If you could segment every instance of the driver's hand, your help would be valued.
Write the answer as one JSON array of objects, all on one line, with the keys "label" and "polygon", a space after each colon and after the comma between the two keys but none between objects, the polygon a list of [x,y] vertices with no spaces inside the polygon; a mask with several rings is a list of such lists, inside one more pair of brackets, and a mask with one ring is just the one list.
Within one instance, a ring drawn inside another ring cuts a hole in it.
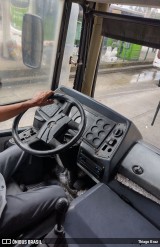
[{"label": "driver's hand", "polygon": [[31,105],[34,106],[44,106],[50,104],[52,104],[54,102],[53,99],[50,99],[51,96],[54,95],[54,92],[50,90],[46,91],[44,91],[36,93],[30,101]]}]

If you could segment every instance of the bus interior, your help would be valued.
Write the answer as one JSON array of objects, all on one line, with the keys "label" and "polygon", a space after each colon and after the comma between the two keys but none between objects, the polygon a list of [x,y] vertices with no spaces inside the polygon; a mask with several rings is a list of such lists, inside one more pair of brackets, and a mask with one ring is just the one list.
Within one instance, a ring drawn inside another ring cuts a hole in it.
[{"label": "bus interior", "polygon": [[[54,90],[54,104],[33,109],[19,115],[15,118],[0,124],[0,152],[17,144],[21,149],[30,154],[30,168],[26,163],[26,168],[7,185],[7,194],[13,196],[17,193],[55,184],[60,185],[65,192],[69,206],[64,213],[55,212],[60,219],[62,235],[56,235],[54,221],[51,217],[28,229],[24,229],[13,238],[20,240],[31,239],[39,239],[43,241],[43,246],[119,246],[136,246],[148,244],[152,246],[160,246],[160,135],[159,126],[160,122],[159,103],[160,72],[158,66],[154,64],[158,59],[158,52],[160,48],[160,4],[158,0],[67,0],[1,1],[1,41],[2,45],[1,52],[0,104],[5,105],[23,101],[32,97],[34,92],[47,89]],[[20,242],[13,242],[12,246],[20,247]],[[22,246],[42,246],[30,243]]]}]

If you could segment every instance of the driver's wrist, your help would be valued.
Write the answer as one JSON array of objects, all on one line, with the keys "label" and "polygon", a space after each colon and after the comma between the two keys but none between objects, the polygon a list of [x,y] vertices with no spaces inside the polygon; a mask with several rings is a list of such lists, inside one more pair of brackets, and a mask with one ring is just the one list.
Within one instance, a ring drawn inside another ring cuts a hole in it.
[{"label": "driver's wrist", "polygon": [[35,102],[32,100],[28,100],[24,102],[23,103],[23,107],[27,109],[31,108],[36,106]]}]

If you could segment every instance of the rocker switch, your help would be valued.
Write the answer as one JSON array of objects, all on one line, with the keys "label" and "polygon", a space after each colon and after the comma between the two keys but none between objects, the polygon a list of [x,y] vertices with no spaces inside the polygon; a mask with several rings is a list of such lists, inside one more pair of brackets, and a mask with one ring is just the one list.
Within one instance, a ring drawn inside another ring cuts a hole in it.
[{"label": "rocker switch", "polygon": [[116,144],[117,140],[112,138],[108,141],[108,143],[110,146],[114,146]]}]

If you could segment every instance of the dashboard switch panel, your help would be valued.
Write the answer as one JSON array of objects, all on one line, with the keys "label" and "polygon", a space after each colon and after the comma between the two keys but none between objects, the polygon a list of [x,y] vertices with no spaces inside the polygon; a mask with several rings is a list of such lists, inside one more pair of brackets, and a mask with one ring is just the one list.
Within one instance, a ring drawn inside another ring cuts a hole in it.
[{"label": "dashboard switch panel", "polygon": [[85,135],[85,140],[94,147],[97,148],[99,147],[104,140],[109,134],[114,127],[115,126],[115,122],[107,118],[103,118],[99,117],[101,118],[96,118],[96,119],[89,129]]}]

